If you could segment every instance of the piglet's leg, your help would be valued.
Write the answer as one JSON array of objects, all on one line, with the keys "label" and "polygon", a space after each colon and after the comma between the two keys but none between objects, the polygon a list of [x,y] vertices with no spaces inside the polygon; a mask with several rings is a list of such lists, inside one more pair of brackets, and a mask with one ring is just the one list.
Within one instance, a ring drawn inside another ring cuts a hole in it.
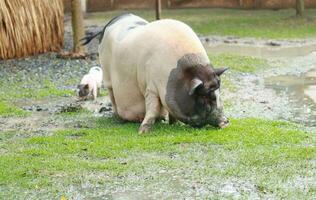
[{"label": "piglet's leg", "polygon": [[92,90],[93,94],[94,101],[96,101],[97,97],[97,91],[98,93],[97,88],[97,87],[95,84],[93,87],[93,92]]},{"label": "piglet's leg", "polygon": [[152,126],[155,122],[156,118],[158,118],[160,115],[161,108],[161,104],[158,96],[154,93],[150,91],[147,91],[145,95],[146,112],[145,117],[139,129],[139,133],[141,134],[149,132]]}]

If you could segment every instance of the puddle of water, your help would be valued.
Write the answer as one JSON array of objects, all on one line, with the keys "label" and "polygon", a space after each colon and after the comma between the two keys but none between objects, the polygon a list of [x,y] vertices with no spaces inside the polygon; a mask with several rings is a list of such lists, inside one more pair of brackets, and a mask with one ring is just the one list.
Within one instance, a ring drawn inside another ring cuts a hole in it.
[{"label": "puddle of water", "polygon": [[265,87],[274,89],[277,93],[281,95],[285,95],[289,96],[290,101],[290,105],[292,108],[293,116],[285,120],[290,120],[295,122],[302,123],[309,126],[316,126],[316,68],[300,76],[289,75],[285,75],[270,77],[265,79]]},{"label": "puddle of water", "polygon": [[284,46],[277,47],[256,45],[234,44],[228,44],[223,43],[214,45],[204,44],[205,49],[206,48],[207,52],[214,54],[232,54],[244,56],[251,56],[263,58],[285,58],[303,56],[315,51],[316,47],[315,43],[306,44],[302,45]]}]

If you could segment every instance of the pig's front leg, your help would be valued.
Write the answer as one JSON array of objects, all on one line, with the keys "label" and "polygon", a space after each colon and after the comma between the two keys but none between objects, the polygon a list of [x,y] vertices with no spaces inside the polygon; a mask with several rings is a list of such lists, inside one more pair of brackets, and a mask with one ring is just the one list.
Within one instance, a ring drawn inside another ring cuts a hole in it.
[{"label": "pig's front leg", "polygon": [[168,120],[169,124],[173,124],[177,122],[177,119],[174,117],[169,113],[168,116]]},{"label": "pig's front leg", "polygon": [[145,95],[146,112],[145,117],[139,129],[139,133],[141,134],[149,132],[152,126],[155,122],[156,118],[157,118],[160,116],[161,108],[161,104],[159,98],[156,94],[151,91],[147,91]]}]

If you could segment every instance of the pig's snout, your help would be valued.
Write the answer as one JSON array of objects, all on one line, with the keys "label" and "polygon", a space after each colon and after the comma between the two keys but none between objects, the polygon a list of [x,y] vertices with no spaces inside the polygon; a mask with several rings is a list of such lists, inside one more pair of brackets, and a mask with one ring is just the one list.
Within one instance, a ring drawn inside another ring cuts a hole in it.
[{"label": "pig's snout", "polygon": [[225,127],[229,126],[229,121],[226,117],[222,117],[218,125],[220,128],[227,128]]}]

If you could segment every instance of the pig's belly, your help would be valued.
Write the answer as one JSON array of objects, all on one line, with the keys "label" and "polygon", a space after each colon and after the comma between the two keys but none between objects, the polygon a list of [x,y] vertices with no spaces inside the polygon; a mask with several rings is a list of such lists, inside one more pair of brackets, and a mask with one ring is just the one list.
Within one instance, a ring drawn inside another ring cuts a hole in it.
[{"label": "pig's belly", "polygon": [[144,97],[141,93],[136,85],[132,82],[126,82],[125,80],[125,83],[116,84],[113,88],[114,97],[116,102],[117,110],[118,115],[123,119],[125,120],[132,121],[142,121],[145,115],[145,102]]}]

